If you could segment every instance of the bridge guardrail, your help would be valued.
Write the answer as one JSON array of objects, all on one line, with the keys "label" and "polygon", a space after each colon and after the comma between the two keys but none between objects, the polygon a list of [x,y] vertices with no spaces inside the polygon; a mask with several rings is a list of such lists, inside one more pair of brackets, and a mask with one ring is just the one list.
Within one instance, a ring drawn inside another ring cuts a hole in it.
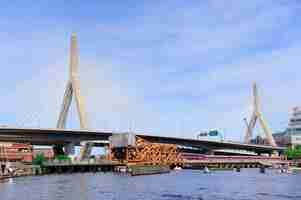
[{"label": "bridge guardrail", "polygon": [[48,166],[51,165],[100,165],[113,164],[113,162],[109,160],[98,160],[90,159],[88,160],[79,161],[75,160],[53,160],[45,162],[44,165]]}]

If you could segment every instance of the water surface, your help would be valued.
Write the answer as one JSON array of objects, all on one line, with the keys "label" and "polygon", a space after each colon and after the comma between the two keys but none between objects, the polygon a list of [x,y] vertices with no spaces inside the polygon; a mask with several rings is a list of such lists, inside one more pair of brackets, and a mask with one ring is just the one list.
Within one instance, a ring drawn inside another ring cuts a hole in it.
[{"label": "water surface", "polygon": [[301,174],[297,175],[279,174],[270,171],[266,174],[260,174],[258,169],[244,169],[240,173],[229,171],[222,171],[209,174],[205,174],[197,170],[189,170],[175,171],[168,174],[132,177],[125,175],[120,175],[109,173],[94,173],[59,175],[51,175],[35,177],[27,177],[17,178],[5,183],[0,183],[0,199],[7,200],[89,200],[100,200],[104,199],[109,200],[167,200],[171,199],[176,200],[301,200]]}]

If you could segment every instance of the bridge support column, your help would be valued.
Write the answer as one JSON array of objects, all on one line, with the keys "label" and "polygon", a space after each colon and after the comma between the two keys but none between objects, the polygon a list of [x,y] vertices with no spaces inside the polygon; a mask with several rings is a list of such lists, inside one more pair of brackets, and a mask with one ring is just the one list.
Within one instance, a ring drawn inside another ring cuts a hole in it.
[{"label": "bridge support column", "polygon": [[79,144],[81,144],[81,146],[79,158],[81,160],[89,159],[93,146],[93,143],[87,141],[83,141]]},{"label": "bridge support column", "polygon": [[74,143],[71,143],[64,145],[64,151],[65,155],[68,155],[75,154],[75,144]]},{"label": "bridge support column", "polygon": [[58,145],[54,145],[53,148],[54,156],[60,155],[64,155],[65,154],[64,149],[64,145],[62,144],[56,144]]},{"label": "bridge support column", "polygon": [[281,155],[280,152],[274,150],[272,153],[272,156],[280,156]]},{"label": "bridge support column", "polygon": [[260,173],[265,173],[265,172],[266,167],[265,166],[261,166],[260,169]]},{"label": "bridge support column", "polygon": [[214,155],[214,151],[212,150],[207,150],[205,154],[208,155]]},{"label": "bridge support column", "polygon": [[66,144],[62,144],[54,145],[53,148],[54,156],[61,155],[70,155],[75,153],[75,144],[73,143],[70,143]]},{"label": "bridge support column", "polygon": [[110,160],[110,146],[109,145],[105,145],[104,148],[104,154],[107,160]]}]

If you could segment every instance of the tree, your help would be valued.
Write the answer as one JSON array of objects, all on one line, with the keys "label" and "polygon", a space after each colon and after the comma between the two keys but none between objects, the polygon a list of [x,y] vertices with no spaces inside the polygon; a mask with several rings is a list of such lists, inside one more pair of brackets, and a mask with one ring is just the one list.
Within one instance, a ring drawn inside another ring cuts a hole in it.
[{"label": "tree", "polygon": [[299,145],[294,148],[288,148],[285,150],[285,154],[289,160],[300,159],[301,159],[301,145]]},{"label": "tree", "polygon": [[42,153],[38,153],[40,154],[37,154],[34,158],[32,162],[33,165],[37,165],[42,166],[43,164],[46,160],[46,159]]},{"label": "tree", "polygon": [[69,156],[65,155],[58,155],[54,158],[57,160],[62,161],[70,161],[71,159]]}]

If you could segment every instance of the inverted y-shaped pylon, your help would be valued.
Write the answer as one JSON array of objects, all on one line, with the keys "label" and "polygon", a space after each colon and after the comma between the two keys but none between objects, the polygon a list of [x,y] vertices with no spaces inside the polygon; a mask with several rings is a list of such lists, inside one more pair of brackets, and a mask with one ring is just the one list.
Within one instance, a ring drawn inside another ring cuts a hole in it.
[{"label": "inverted y-shaped pylon", "polygon": [[74,95],[76,102],[78,113],[79,114],[80,126],[81,129],[87,129],[87,121],[85,109],[83,99],[81,95],[80,94],[80,82],[78,74],[78,64],[79,62],[78,53],[77,38],[75,34],[72,34],[71,40],[70,55],[70,75],[65,91],[63,103],[62,107],[57,124],[57,128],[65,128],[67,116],[71,103],[73,96]]},{"label": "inverted y-shaped pylon", "polygon": [[[78,73],[79,57],[78,49],[77,38],[75,34],[72,34],[71,40],[70,53],[70,76],[66,87],[62,106],[57,124],[57,128],[65,128],[68,114],[73,96],[74,96],[75,99],[80,122],[80,128],[83,129],[87,129],[87,119],[85,107],[84,102],[84,100],[80,93],[80,82]],[[88,156],[91,150],[88,143],[84,142],[81,149],[80,156],[80,160]],[[68,151],[68,149],[66,153],[70,153]]]},{"label": "inverted y-shaped pylon", "polygon": [[250,122],[248,123],[247,124],[247,130],[245,136],[245,143],[250,143],[253,135],[253,131],[255,127],[257,120],[259,120],[259,122],[263,130],[267,140],[268,144],[275,147],[277,146],[272,135],[272,133],[264,119],[261,112],[259,108],[259,99],[258,95],[257,86],[255,82],[253,85],[253,111]]}]

